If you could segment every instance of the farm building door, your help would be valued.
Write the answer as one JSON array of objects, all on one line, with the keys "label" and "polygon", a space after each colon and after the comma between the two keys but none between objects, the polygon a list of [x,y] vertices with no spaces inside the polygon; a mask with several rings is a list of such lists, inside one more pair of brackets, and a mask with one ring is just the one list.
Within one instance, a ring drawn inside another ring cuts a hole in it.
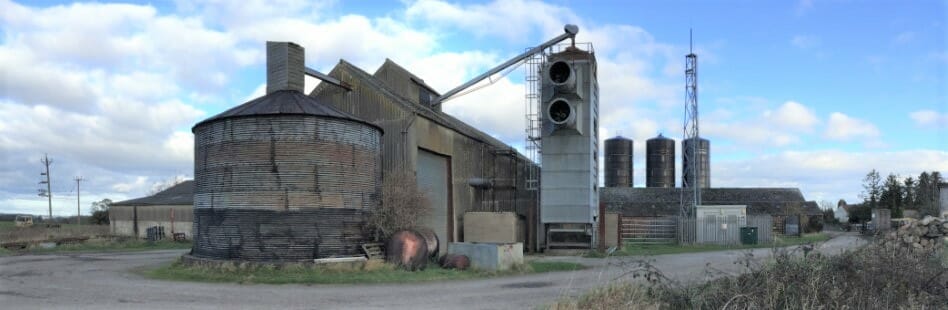
[{"label": "farm building door", "polygon": [[439,155],[422,149],[418,149],[417,164],[417,183],[419,188],[425,192],[432,208],[430,215],[423,222],[424,226],[433,230],[438,237],[439,241],[439,255],[445,254],[447,250],[447,243],[452,240],[451,224],[454,224],[450,220],[452,216],[450,193],[450,166],[449,157]]}]

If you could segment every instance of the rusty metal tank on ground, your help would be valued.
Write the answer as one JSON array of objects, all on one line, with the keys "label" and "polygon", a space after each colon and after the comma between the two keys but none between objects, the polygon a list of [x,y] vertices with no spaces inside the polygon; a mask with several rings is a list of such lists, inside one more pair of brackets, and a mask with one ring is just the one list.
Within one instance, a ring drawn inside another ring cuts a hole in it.
[{"label": "rusty metal tank on ground", "polygon": [[671,188],[675,187],[675,141],[660,134],[656,137],[646,141],[646,187],[658,187]]},{"label": "rusty metal tank on ground", "polygon": [[[693,147],[692,138],[687,139],[682,142],[682,155],[683,159],[682,174],[683,187],[691,187],[695,184],[694,177],[695,170],[694,164],[697,164],[698,179],[697,184],[702,188],[710,188],[710,144],[709,140],[698,137],[697,144],[698,150],[696,156],[692,151]],[[689,161],[688,158],[695,158],[694,162]]]},{"label": "rusty metal tank on ground", "polygon": [[632,187],[633,183],[633,140],[621,136],[618,136],[605,140],[605,187]]},{"label": "rusty metal tank on ground", "polygon": [[316,101],[302,93],[302,48],[295,44],[267,42],[268,94],[250,101],[196,124],[192,130],[195,135],[194,244],[192,255],[205,258],[256,261],[295,261],[360,254],[360,246],[366,239],[365,217],[380,204],[381,175],[380,156],[382,131],[379,127]]}]

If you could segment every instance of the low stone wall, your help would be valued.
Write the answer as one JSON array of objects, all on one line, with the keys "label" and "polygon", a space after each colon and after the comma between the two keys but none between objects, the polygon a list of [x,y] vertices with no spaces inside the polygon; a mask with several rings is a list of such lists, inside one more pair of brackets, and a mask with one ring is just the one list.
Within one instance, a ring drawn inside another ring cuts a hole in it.
[{"label": "low stone wall", "polygon": [[887,246],[894,246],[926,250],[943,248],[948,240],[948,219],[928,216],[921,220],[914,220],[910,219],[897,230],[886,233],[882,239],[882,243]]}]

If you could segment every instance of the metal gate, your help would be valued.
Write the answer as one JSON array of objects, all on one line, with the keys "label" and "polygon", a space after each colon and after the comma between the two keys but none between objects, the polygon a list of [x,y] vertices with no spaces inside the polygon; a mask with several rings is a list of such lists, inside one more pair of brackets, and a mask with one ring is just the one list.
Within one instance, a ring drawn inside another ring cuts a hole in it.
[{"label": "metal gate", "polygon": [[669,243],[673,243],[677,242],[677,230],[678,228],[677,217],[621,217],[620,223],[622,243],[648,244]]},{"label": "metal gate", "polygon": [[450,240],[451,233],[449,229],[451,212],[450,213],[449,158],[422,149],[418,149],[417,164],[417,182],[420,189],[425,192],[432,208],[431,213],[423,222],[425,227],[432,229],[438,237],[441,245],[439,247],[439,255],[445,254],[447,249],[447,244]]}]

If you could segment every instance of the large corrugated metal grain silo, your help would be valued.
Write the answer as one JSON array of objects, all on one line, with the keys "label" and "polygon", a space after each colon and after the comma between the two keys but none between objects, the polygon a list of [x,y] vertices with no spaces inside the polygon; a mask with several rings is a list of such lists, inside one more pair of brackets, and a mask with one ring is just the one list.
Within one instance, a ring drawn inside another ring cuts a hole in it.
[{"label": "large corrugated metal grain silo", "polygon": [[654,187],[675,188],[675,143],[673,139],[667,138],[660,134],[659,136],[646,140],[646,187]]},{"label": "large corrugated metal grain silo", "polygon": [[[682,176],[683,183],[682,187],[692,187],[695,183],[694,179],[695,167],[692,166],[697,164],[698,181],[697,184],[702,188],[710,188],[710,162],[709,158],[710,150],[710,144],[709,140],[698,137],[697,150],[697,154],[694,156],[692,138],[687,139],[682,142],[683,169]],[[694,162],[690,161],[689,158],[695,158]]]},{"label": "large corrugated metal grain silo", "polygon": [[379,127],[317,101],[303,94],[304,55],[302,46],[285,42],[267,42],[267,94],[198,123],[192,129],[195,136],[194,243],[192,255],[203,258],[260,261],[295,261],[360,254],[360,244],[366,239],[365,218],[380,204],[381,174],[380,158],[382,132]]},{"label": "large corrugated metal grain silo", "polygon": [[605,148],[604,160],[605,162],[605,187],[632,187],[633,183],[633,140],[625,138],[621,136],[617,136],[606,140],[604,144]]}]

